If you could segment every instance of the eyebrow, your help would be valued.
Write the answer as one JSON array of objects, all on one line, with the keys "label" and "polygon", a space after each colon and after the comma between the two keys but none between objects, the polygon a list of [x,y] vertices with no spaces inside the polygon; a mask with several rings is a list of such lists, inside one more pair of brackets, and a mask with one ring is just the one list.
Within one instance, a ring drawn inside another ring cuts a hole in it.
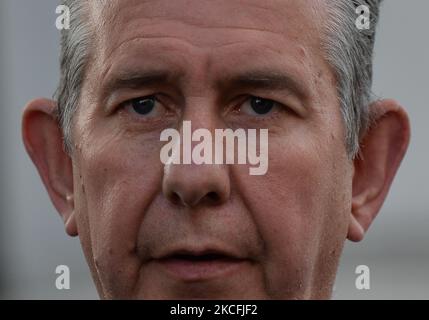
[{"label": "eyebrow", "polygon": [[[298,79],[286,73],[275,70],[254,70],[234,75],[226,76],[218,80],[216,85],[219,89],[227,90],[231,88],[278,90],[286,90],[293,93],[303,99],[308,98],[308,92],[303,80]],[[102,86],[102,96],[106,99],[116,92],[122,89],[139,89],[145,87],[151,87],[179,81],[182,75],[176,72],[170,70],[154,69],[152,70],[123,70],[111,76]]]},{"label": "eyebrow", "polygon": [[144,71],[134,70],[132,71],[123,71],[113,76],[102,86],[102,90],[103,96],[107,96],[112,93],[119,90],[124,89],[135,89],[162,84],[172,81],[173,77],[178,77],[168,71],[162,70],[148,70]]},{"label": "eyebrow", "polygon": [[275,90],[287,90],[294,93],[300,97],[305,98],[308,96],[308,91],[304,82],[286,73],[270,70],[258,70],[254,71],[251,71],[236,75],[230,76],[226,78],[218,83],[218,87],[233,87]]}]

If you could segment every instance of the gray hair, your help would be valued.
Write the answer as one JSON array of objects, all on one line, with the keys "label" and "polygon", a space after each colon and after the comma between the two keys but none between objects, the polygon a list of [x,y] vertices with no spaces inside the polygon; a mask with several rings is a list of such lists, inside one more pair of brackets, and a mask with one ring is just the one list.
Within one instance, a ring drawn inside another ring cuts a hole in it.
[{"label": "gray hair", "polygon": [[[376,26],[379,19],[379,10],[382,0],[334,0],[328,8],[328,17],[325,29],[325,36],[322,40],[322,44],[325,50],[326,59],[333,68],[337,79],[337,89],[342,113],[346,130],[345,142],[349,156],[353,159],[359,152],[359,141],[370,125],[371,115],[369,108],[372,98],[372,65]],[[366,5],[370,11],[370,29],[359,30],[355,23],[358,16],[356,9],[361,5]]]},{"label": "gray hair", "polygon": [[80,95],[85,77],[87,66],[91,57],[92,48],[91,43],[93,35],[93,29],[90,23],[89,8],[87,1],[77,0],[63,0],[63,4],[67,6],[70,10],[70,30],[63,29],[61,35],[60,70],[60,78],[59,85],[54,95],[54,97],[57,102],[57,106],[56,110],[59,124],[63,132],[65,150],[70,153],[72,150],[72,125],[73,115],[76,111],[79,103]]},{"label": "gray hair", "polygon": [[[379,7],[382,0],[331,0],[327,8],[328,17],[322,42],[326,58],[333,69],[337,80],[337,89],[346,132],[345,143],[349,157],[353,158],[359,153],[359,140],[368,128],[370,119],[369,105],[372,99],[372,62],[375,37],[375,29],[379,16]],[[57,102],[57,113],[60,125],[63,131],[65,150],[70,153],[72,149],[71,135],[73,114],[76,112],[85,75],[86,68],[90,60],[92,51],[91,42],[93,34],[90,22],[87,1],[79,0],[63,0],[64,4],[70,8],[71,17],[69,30],[63,30],[61,40],[60,69],[60,83],[55,95]],[[355,10],[360,5],[367,5],[371,13],[370,30],[360,30],[356,27],[355,22],[358,16]]]}]

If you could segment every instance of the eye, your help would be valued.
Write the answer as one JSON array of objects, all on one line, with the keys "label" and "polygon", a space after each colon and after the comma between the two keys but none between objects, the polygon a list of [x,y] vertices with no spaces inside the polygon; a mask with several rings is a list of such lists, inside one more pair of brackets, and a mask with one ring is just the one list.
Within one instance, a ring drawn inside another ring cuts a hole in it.
[{"label": "eye", "polygon": [[136,114],[140,116],[150,117],[154,117],[161,116],[165,113],[165,109],[162,105],[156,98],[155,96],[144,96],[146,97],[141,97],[127,101],[124,105],[125,109],[130,112]]},{"label": "eye", "polygon": [[262,116],[268,114],[277,108],[278,108],[278,103],[272,100],[253,96],[247,100],[242,105],[240,108],[240,111],[245,113],[249,115],[258,116]]}]

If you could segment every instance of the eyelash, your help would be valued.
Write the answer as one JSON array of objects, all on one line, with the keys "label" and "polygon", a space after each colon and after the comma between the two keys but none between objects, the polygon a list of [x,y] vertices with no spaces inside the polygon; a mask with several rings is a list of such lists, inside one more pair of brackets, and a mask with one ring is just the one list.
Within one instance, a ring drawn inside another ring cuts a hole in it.
[{"label": "eyelash", "polygon": [[[277,111],[270,112],[269,114],[258,117],[259,116],[243,115],[245,116],[259,122],[264,121],[275,118],[278,118],[280,113],[286,112],[286,113],[294,111],[285,105],[272,99],[266,98],[262,96],[252,95],[246,94],[247,95],[242,95],[238,98],[233,100],[238,100],[241,102],[235,103],[234,102],[232,107],[227,108],[227,112],[231,112],[231,108],[233,113],[239,113],[241,108],[243,104],[247,102],[250,103],[251,98],[260,98],[266,100],[272,101],[277,107]],[[168,112],[172,112],[172,109],[165,105],[166,104],[159,99],[160,93],[152,94],[141,96],[135,98],[129,99],[119,104],[119,110],[123,110],[134,101],[138,99],[150,98],[154,98],[157,103],[161,103]],[[143,120],[146,117],[140,117],[143,121],[147,121],[149,119]]]},{"label": "eyelash", "polygon": [[165,99],[160,99],[160,96],[162,96],[162,94],[156,93],[155,94],[151,94],[139,96],[137,96],[134,98],[129,99],[119,104],[119,110],[124,110],[127,106],[131,105],[134,101],[141,99],[153,98],[155,101],[156,102],[162,104],[165,109],[169,112],[172,112],[172,109],[168,107],[168,105],[163,101],[161,101]]},{"label": "eyelash", "polygon": [[238,104],[233,107],[234,111],[232,112],[235,112],[235,110],[239,111],[241,107],[244,103],[249,102],[253,98],[259,98],[273,102],[277,107],[277,111],[270,112],[268,115],[260,116],[261,117],[246,115],[246,116],[250,118],[255,119],[255,121],[264,121],[269,120],[273,118],[277,118],[281,115],[280,114],[285,112],[287,113],[292,111],[293,112],[290,108],[283,104],[273,99],[267,98],[265,98],[262,94],[261,96],[257,95],[243,95],[239,101]]}]

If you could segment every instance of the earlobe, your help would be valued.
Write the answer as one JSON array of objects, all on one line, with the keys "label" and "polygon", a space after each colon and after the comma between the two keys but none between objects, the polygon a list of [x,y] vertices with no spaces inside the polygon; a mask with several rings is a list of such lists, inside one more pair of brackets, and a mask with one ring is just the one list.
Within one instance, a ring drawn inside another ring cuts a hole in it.
[{"label": "earlobe", "polygon": [[73,174],[71,160],[68,154],[64,151],[63,144],[63,136],[56,115],[56,105],[55,101],[44,99],[36,99],[27,104],[24,111],[22,121],[22,133],[24,144],[29,155],[35,165],[44,184],[55,207],[60,214],[65,223],[67,232],[71,235],[77,235],[77,230],[74,215],[74,207],[73,202],[69,198],[73,199]]},{"label": "earlobe", "polygon": [[66,196],[66,199],[69,204],[70,210],[71,208],[71,213],[67,215],[63,215],[66,233],[71,236],[73,237],[78,235],[77,223],[76,222],[74,207],[74,194],[70,194]]},{"label": "earlobe", "polygon": [[350,220],[349,225],[347,238],[352,241],[354,242],[358,242],[362,240],[364,236],[365,232],[365,231],[360,223],[355,217],[352,213]]},{"label": "earlobe", "polygon": [[392,100],[382,100],[374,103],[369,107],[373,115],[373,123],[362,140],[360,147],[360,156],[354,160],[353,190],[350,222],[347,238],[352,241],[358,241],[362,240],[366,232],[379,211],[387,195],[394,177],[406,152],[409,143],[410,135],[410,128],[408,116],[402,107]]}]

